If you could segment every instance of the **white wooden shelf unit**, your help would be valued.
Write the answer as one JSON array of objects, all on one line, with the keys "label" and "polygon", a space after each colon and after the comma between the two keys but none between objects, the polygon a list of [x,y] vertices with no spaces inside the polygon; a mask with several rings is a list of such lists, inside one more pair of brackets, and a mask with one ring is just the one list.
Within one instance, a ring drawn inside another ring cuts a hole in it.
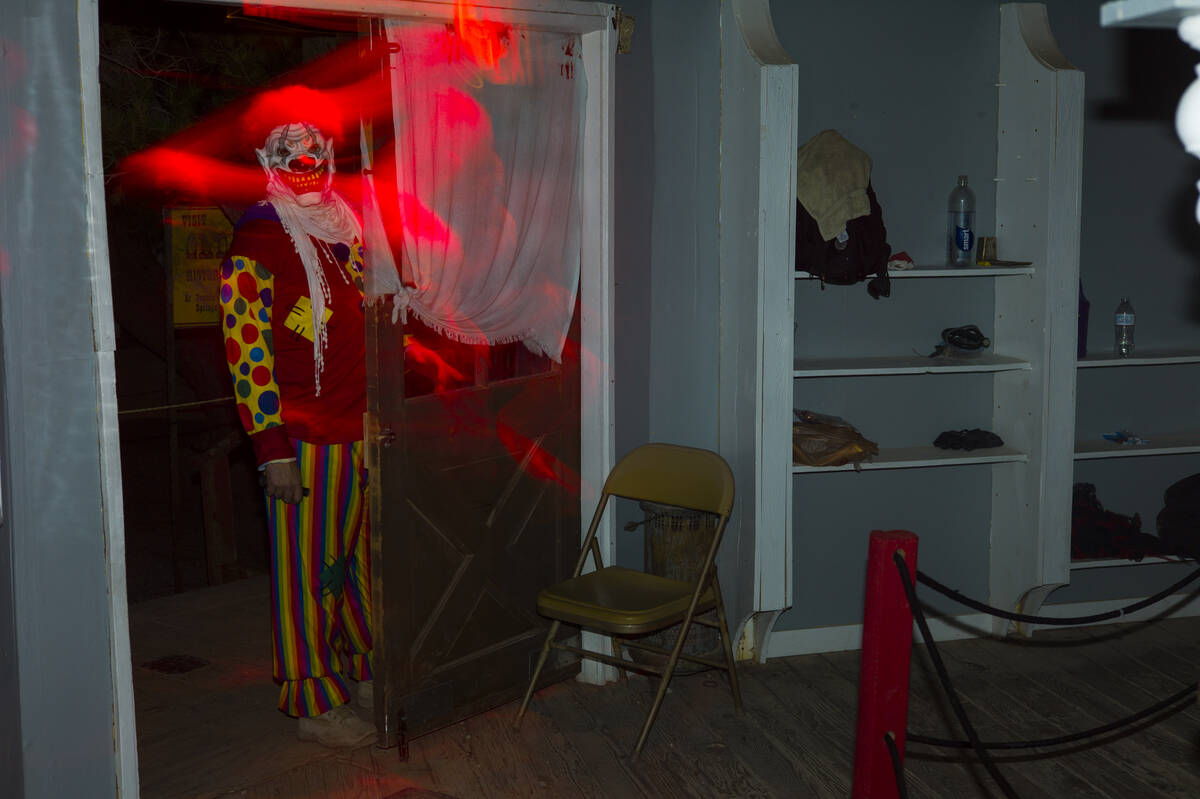
[{"label": "white wooden shelf unit", "polygon": [[[753,596],[735,601],[735,615],[751,610],[744,623],[759,657],[765,656],[771,626],[793,596],[792,542],[815,531],[793,528],[793,494],[813,472],[855,472],[854,465],[820,470],[792,463],[791,430],[796,393],[810,378],[897,379],[990,380],[991,409],[977,423],[999,434],[1005,446],[967,452],[924,446],[889,446],[887,430],[874,435],[881,454],[858,467],[879,474],[926,467],[989,469],[991,506],[983,512],[985,528],[963,531],[984,538],[978,548],[987,553],[988,602],[1034,613],[1046,594],[1069,580],[1069,539],[1074,418],[1083,104],[1083,75],[1060,53],[1050,32],[1044,4],[1018,3],[1000,6],[1000,69],[997,91],[995,232],[1006,251],[1031,262],[1031,266],[954,268],[926,265],[889,274],[898,280],[932,278],[962,280],[962,291],[991,300],[991,317],[982,319],[995,350],[977,359],[930,359],[854,349],[822,356],[819,346],[798,357],[795,335],[797,296],[809,275],[794,271],[796,121],[798,88],[794,71],[772,73],[772,59],[758,54],[758,66],[734,58],[725,62],[723,76],[742,68],[760,71],[760,92],[728,93],[730,103],[747,103],[723,114],[722,147],[758,155],[758,171],[722,169],[721,406],[721,451],[733,462],[740,498],[739,573],[754,572]],[[748,42],[747,13],[766,4],[737,0],[729,10]],[[821,628],[813,628],[808,651],[821,651]],[[995,622],[994,631],[1005,632],[1007,622]],[[789,642],[806,631],[788,630]]]},{"label": "white wooden shelf unit", "polygon": [[[1033,274],[1034,266],[990,267],[955,267],[943,265],[920,265],[906,270],[889,270],[888,274],[890,278],[932,278],[955,277],[989,277],[1023,275]],[[818,276],[802,270],[794,272],[796,279],[805,279],[818,280]]]},{"label": "white wooden shelf unit", "polygon": [[1110,458],[1124,458],[1194,453],[1200,452],[1200,431],[1190,433],[1170,433],[1159,435],[1148,434],[1144,436],[1146,444],[1122,444],[1102,439],[1096,440],[1081,440],[1076,443],[1075,460],[1088,460]]},{"label": "white wooden shelf unit", "polygon": [[[1187,18],[1200,14],[1200,0],[1117,0],[1102,4],[1100,11],[1101,23],[1104,27],[1147,28],[1176,28]],[[1076,442],[1075,461],[1114,458],[1123,458],[1200,453],[1200,432],[1173,431],[1155,435],[1145,434],[1146,444],[1124,445],[1104,440],[1081,440]],[[1136,350],[1132,356],[1123,358],[1112,355],[1092,354],[1076,362],[1078,368],[1138,367],[1165,366],[1200,363],[1200,350],[1191,349]],[[1118,559],[1077,560],[1071,563],[1072,571],[1099,568],[1123,567],[1180,562],[1172,558],[1146,557],[1140,562]]]},{"label": "white wooden shelf unit", "polygon": [[1102,4],[1100,11],[1101,24],[1106,27],[1139,27],[1143,28],[1162,27],[1172,28],[1177,26],[1182,19],[1200,13],[1200,0],[1118,0]]},{"label": "white wooden shelf unit", "polygon": [[1090,354],[1076,363],[1079,368],[1158,366],[1200,363],[1200,350],[1184,349],[1135,350],[1133,355],[1122,357],[1110,354]]},{"label": "white wooden shelf unit", "polygon": [[[1145,434],[1145,444],[1122,444],[1102,439],[1078,439],[1075,446],[1075,460],[1083,460],[1196,453],[1200,451],[1200,431],[1164,431],[1157,434]],[[1184,349],[1140,350],[1130,356],[1122,357],[1110,354],[1093,354],[1077,361],[1077,368],[1125,368],[1200,364],[1200,350]]]},{"label": "white wooden shelf unit", "polygon": [[822,472],[919,468],[1002,463],[1027,463],[1029,459],[1027,454],[1008,447],[1002,446],[969,451],[951,450],[932,447],[904,447],[880,448],[879,454],[862,463],[820,467],[793,465],[792,470],[793,474]]},{"label": "white wooden shelf unit", "polygon": [[1127,559],[1089,559],[1072,561],[1072,571],[1110,568],[1118,568],[1143,565],[1156,565],[1186,563],[1191,562],[1181,558],[1154,556],[1146,556],[1140,561],[1134,561]]},{"label": "white wooden shelf unit", "polygon": [[[1123,444],[1100,438],[1076,440],[1074,461],[1180,455],[1200,453],[1200,430],[1143,434],[1144,444]],[[1077,368],[1120,368],[1174,366],[1200,363],[1200,351],[1189,349],[1148,349],[1134,352],[1132,356],[1122,357],[1107,353],[1103,354],[1095,353],[1077,361]],[[1102,559],[1072,560],[1070,567],[1072,571],[1100,568],[1144,566],[1181,561],[1170,558],[1147,557],[1139,561],[1124,559]]]},{"label": "white wooden shelf unit", "polygon": [[981,354],[974,357],[893,356],[799,359],[794,362],[793,378],[852,376],[867,376],[995,372],[1015,370],[1028,370],[1032,368],[1028,359],[999,355]]}]

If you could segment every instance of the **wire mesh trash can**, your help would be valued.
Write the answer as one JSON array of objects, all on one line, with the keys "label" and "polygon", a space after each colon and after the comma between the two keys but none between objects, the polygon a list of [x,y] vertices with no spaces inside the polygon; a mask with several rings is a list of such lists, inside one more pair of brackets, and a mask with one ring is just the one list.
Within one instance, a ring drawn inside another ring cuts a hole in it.
[{"label": "wire mesh trash can", "polygon": [[[717,515],[693,510],[642,501],[639,506],[643,512],[645,529],[644,544],[645,570],[650,573],[676,580],[694,581],[700,573],[719,520]],[[718,629],[693,623],[685,640],[683,653],[691,655],[724,658]],[[677,626],[640,637],[644,643],[670,650],[679,631]],[[667,659],[656,654],[630,648],[629,652],[634,661],[662,665]],[[694,673],[708,668],[699,664],[681,660],[676,665],[675,674]]]}]

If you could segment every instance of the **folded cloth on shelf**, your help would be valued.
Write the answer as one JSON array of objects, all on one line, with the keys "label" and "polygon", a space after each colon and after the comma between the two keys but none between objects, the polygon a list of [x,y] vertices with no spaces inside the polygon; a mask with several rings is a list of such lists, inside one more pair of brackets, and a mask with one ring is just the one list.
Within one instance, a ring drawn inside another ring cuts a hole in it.
[{"label": "folded cloth on shelf", "polygon": [[835,130],[825,130],[813,137],[798,150],[797,165],[797,198],[817,223],[822,237],[826,241],[833,239],[844,230],[847,221],[870,214],[870,205],[866,189],[870,178],[871,160],[866,153],[848,141]]}]

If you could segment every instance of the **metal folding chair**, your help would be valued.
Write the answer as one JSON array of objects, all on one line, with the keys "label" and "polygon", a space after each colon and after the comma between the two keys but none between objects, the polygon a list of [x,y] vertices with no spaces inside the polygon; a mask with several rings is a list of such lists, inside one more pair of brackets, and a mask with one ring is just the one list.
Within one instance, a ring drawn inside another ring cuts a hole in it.
[{"label": "metal folding chair", "polygon": [[[685,660],[726,671],[736,710],[741,712],[742,702],[715,563],[716,554],[733,505],[734,477],[723,457],[707,450],[658,443],[644,445],[627,454],[613,469],[605,483],[572,577],[539,592],[537,604],[538,613],[553,620],[514,724],[519,725],[527,709],[538,678],[552,648],[565,650],[627,670],[659,675],[658,689],[632,754],[637,759],[657,715],[678,661]],[[595,532],[611,497],[615,496],[715,514],[718,518],[701,570],[692,583],[617,566],[604,567]],[[613,645],[613,655],[586,650],[554,639],[563,622],[610,635]],[[682,651],[692,623],[719,629],[724,661]],[[670,651],[628,637],[666,630],[675,624],[679,628]],[[624,659],[622,647],[646,651],[667,658],[663,665]],[[589,553],[596,570],[582,573]],[[701,617],[712,610],[716,618]]]}]

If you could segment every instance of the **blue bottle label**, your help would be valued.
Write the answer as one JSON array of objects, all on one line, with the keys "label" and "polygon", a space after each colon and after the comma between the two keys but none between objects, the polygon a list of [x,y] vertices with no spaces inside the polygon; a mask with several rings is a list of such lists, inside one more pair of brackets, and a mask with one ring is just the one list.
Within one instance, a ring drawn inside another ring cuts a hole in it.
[{"label": "blue bottle label", "polygon": [[971,229],[960,226],[956,226],[955,231],[955,242],[956,246],[960,251],[969,252],[974,248],[974,234]]},{"label": "blue bottle label", "polygon": [[1135,315],[1132,313],[1117,313],[1115,322],[1117,326],[1133,326],[1135,323]]}]

